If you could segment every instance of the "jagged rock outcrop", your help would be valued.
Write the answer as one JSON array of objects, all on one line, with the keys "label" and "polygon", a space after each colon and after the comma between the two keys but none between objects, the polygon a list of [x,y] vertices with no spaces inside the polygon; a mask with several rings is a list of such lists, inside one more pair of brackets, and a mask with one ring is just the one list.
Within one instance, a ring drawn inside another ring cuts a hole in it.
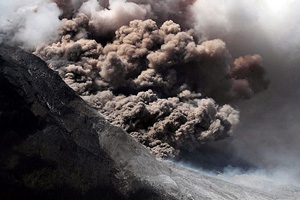
[{"label": "jagged rock outcrop", "polygon": [[173,199],[172,195],[164,191],[163,183],[154,177],[164,174],[164,169],[149,152],[121,129],[111,125],[93,109],[86,104],[74,91],[67,86],[55,72],[48,68],[46,64],[39,58],[20,49],[0,44],[0,160],[0,199]]}]

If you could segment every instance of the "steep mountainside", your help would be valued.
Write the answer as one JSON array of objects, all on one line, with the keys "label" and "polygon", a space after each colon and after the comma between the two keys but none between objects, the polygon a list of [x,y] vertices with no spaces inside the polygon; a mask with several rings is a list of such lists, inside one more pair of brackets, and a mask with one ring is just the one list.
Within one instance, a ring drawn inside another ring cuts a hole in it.
[{"label": "steep mountainside", "polygon": [[169,199],[158,187],[151,186],[149,182],[142,180],[139,175],[149,173],[143,168],[138,166],[142,163],[149,167],[155,164],[155,168],[159,171],[160,166],[152,155],[122,130],[109,124],[97,112],[92,109],[65,84],[56,73],[49,69],[45,63],[35,56],[16,48],[2,45],[0,49],[0,94],[1,166],[1,181],[0,194],[7,198],[43,198],[53,199],[84,198],[91,199],[100,197],[104,199],[134,199],[138,198],[145,199],[156,197]]},{"label": "steep mountainside", "polygon": [[154,199],[262,199],[297,199],[300,195],[300,188],[282,185],[274,185],[269,182],[260,181],[264,188],[246,186],[239,183],[244,179],[248,179],[247,176],[236,177],[233,181],[217,176],[207,175],[202,172],[187,169],[170,162],[160,162],[142,146],[121,129],[111,125],[62,81],[58,74],[50,69],[41,59],[20,49],[0,44],[0,199],[109,199],[135,199],[139,200]]}]

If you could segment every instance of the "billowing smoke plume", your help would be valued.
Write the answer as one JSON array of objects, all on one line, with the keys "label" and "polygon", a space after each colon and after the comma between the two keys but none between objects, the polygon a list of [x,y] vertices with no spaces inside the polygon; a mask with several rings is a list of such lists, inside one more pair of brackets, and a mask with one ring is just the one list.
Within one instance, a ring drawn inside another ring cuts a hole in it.
[{"label": "billowing smoke plume", "polygon": [[[247,99],[267,88],[269,83],[265,76],[266,72],[262,64],[262,58],[258,55],[249,55],[233,59],[228,50],[224,41],[217,39],[206,40],[201,37],[195,37],[194,21],[186,21],[192,13],[190,7],[195,1],[180,0],[172,1],[133,1],[129,2],[115,1],[106,10],[107,2],[94,0],[84,1],[57,1],[56,4],[49,2],[45,5],[54,5],[61,10],[56,14],[56,20],[61,24],[53,43],[49,40],[43,44],[34,43],[36,55],[47,61],[50,67],[58,72],[65,82],[109,120],[114,124],[120,126],[159,157],[169,157],[176,156],[180,150],[193,150],[205,142],[223,139],[230,136],[239,119],[239,112],[226,103],[242,99]],[[178,11],[182,16],[178,17]],[[24,40],[24,44],[29,44]]]},{"label": "billowing smoke plume", "polygon": [[166,21],[168,20],[172,20],[176,23],[179,23],[182,27],[187,28],[192,28],[191,26],[193,21],[192,18],[192,13],[190,10],[191,6],[198,0],[166,0],[162,1],[156,0],[128,0],[128,2],[133,2],[142,6],[147,6],[149,11],[147,14],[147,18],[153,19],[154,20],[160,25]]},{"label": "billowing smoke plume", "polygon": [[113,2],[108,9],[104,9],[96,0],[90,0],[82,5],[79,12],[85,13],[90,19],[89,24],[91,33],[98,38],[103,41],[102,37],[103,38],[114,34],[115,30],[116,30],[123,25],[127,24],[131,21],[135,19],[145,19],[147,11],[146,8],[140,6],[134,3],[130,3],[126,2],[118,1]]},{"label": "billowing smoke plume", "polygon": [[51,41],[51,39],[55,38],[57,29],[61,26],[61,22],[58,17],[60,16],[61,12],[55,3],[49,0],[28,0],[20,1],[16,0],[8,1],[0,0],[0,42],[9,42],[15,44],[20,45],[27,48],[34,48],[37,44]]}]

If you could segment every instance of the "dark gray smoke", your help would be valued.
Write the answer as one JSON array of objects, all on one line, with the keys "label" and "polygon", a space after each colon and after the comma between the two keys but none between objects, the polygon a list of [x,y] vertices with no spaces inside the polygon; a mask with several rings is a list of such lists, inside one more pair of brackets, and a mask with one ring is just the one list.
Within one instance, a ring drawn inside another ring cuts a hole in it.
[{"label": "dark gray smoke", "polygon": [[[244,98],[239,92],[233,93],[235,82],[242,80],[246,81],[251,75],[247,72],[242,77],[235,74],[239,66],[247,68],[253,65],[245,58],[240,58],[236,61],[242,60],[239,64],[231,63],[230,56],[223,41],[219,40],[207,41],[197,45],[191,36],[186,32],[182,32],[179,25],[171,21],[167,21],[159,28],[153,20],[142,21],[138,20],[131,21],[129,26],[123,26],[117,30],[114,41],[103,47],[94,40],[86,39],[87,34],[82,34],[88,25],[89,19],[85,14],[79,14],[71,20],[65,20],[65,24],[61,29],[61,42],[40,46],[35,53],[48,62],[50,67],[58,71],[65,81],[86,100],[96,107],[112,123],[122,127],[129,133],[160,157],[167,157],[176,155],[180,149],[192,150],[204,142],[226,138],[232,134],[232,128],[238,123],[239,113],[228,105],[220,106],[212,99],[207,97],[211,91],[222,94],[228,98]],[[252,91],[251,85],[247,84],[243,89]]]},{"label": "dark gray smoke", "polygon": [[[190,151],[209,141],[220,140],[232,135],[233,129],[239,121],[239,112],[227,103],[248,99],[268,88],[269,82],[266,78],[266,71],[262,63],[273,64],[265,61],[269,58],[261,49],[256,52],[255,46],[265,46],[257,40],[257,35],[261,34],[260,28],[268,18],[253,14],[254,6],[246,9],[245,5],[250,5],[250,1],[228,3],[213,1],[188,0],[164,1],[111,1],[110,5],[105,1],[63,0],[50,1],[28,0],[23,3],[14,0],[7,3],[1,3],[5,6],[1,13],[1,40],[34,49],[34,53],[49,63],[50,67],[58,72],[61,76],[74,90],[95,107],[111,122],[122,127],[130,134],[160,157],[176,156],[181,149]],[[53,21],[53,25],[34,29],[32,26],[39,27],[38,21],[46,24]],[[250,40],[253,33],[258,34]],[[271,39],[264,41],[272,43]],[[30,30],[34,30],[32,35]]]},{"label": "dark gray smoke", "polygon": [[[115,2],[110,6],[110,10],[105,10],[96,0],[92,0],[83,3],[72,19],[62,19],[63,25],[60,29],[58,42],[37,46],[35,53],[48,62],[51,68],[58,71],[63,78],[74,90],[95,107],[110,121],[114,124],[120,126],[159,157],[169,157],[176,156],[181,149],[192,151],[205,142],[223,139],[232,135],[232,130],[239,121],[239,112],[228,105],[219,105],[215,102],[227,102],[250,98],[255,94],[266,89],[268,85],[261,57],[257,55],[242,57],[233,60],[224,42],[219,39],[208,40],[197,43],[192,30],[183,31],[180,25],[170,20],[164,22],[160,27],[154,20],[132,20],[143,19],[149,16],[158,16],[163,11],[158,8],[166,6],[168,2],[135,4],[130,2]],[[174,14],[174,9],[184,9],[185,13],[193,2],[179,1],[174,4],[177,8],[165,10],[170,16]],[[112,42],[103,46],[91,38],[106,37],[111,31],[115,31],[115,36]]]}]

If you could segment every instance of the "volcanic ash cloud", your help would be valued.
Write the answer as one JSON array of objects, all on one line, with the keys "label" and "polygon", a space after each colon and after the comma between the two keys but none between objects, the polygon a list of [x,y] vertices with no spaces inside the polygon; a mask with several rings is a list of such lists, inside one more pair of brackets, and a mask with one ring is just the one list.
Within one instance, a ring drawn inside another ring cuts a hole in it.
[{"label": "volcanic ash cloud", "polygon": [[[104,46],[92,39],[106,34],[104,28],[99,32],[91,32],[89,28],[100,26],[106,15],[80,12],[72,19],[63,19],[63,25],[60,31],[60,40],[56,43],[41,46],[36,49],[35,54],[48,62],[50,67],[58,72],[68,85],[93,106],[112,123],[123,128],[156,155],[164,158],[176,156],[182,149],[191,151],[206,142],[223,139],[231,135],[234,127],[239,122],[239,112],[227,104],[219,105],[215,102],[228,102],[240,99],[251,98],[254,94],[266,89],[268,82],[265,78],[265,71],[261,63],[261,57],[257,55],[241,57],[233,61],[223,41],[219,39],[204,41],[199,44],[194,40],[191,31],[182,31],[180,25],[170,21],[165,22],[159,27],[154,20],[134,20],[116,30],[114,40]],[[83,4],[80,10],[84,11],[88,4]],[[143,8],[133,6],[129,9],[136,9]],[[127,15],[125,10],[122,14]]]},{"label": "volcanic ash cloud", "polygon": [[248,99],[267,88],[269,83],[265,77],[266,72],[262,64],[262,58],[258,55],[247,55],[233,60],[224,42],[220,39],[205,40],[206,36],[200,29],[207,26],[196,27],[195,23],[198,19],[192,7],[199,5],[199,1],[192,0],[160,1],[113,1],[110,6],[107,0],[49,0],[45,1],[37,0],[27,0],[23,2],[13,0],[1,8],[0,17],[4,19],[0,24],[0,42],[6,42],[26,48],[30,50],[35,49],[34,53],[47,62],[50,68],[57,71],[66,83],[102,114],[112,123],[121,127],[146,147],[159,157],[165,158],[177,156],[182,149],[190,151],[207,142],[223,139],[232,135],[233,128],[239,123],[239,112],[227,103],[243,99]]}]

